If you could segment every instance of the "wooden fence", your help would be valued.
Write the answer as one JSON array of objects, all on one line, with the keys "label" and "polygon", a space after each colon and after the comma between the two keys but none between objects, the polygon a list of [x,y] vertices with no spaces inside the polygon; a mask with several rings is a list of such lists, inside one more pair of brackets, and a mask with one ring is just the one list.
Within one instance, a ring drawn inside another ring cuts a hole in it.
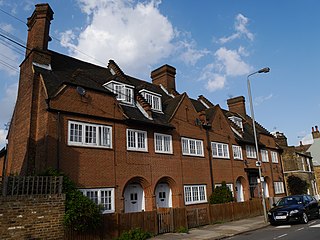
[{"label": "wooden fence", "polygon": [[176,232],[180,227],[188,228],[192,228],[204,225],[230,221],[262,215],[263,211],[261,199],[255,199],[245,202],[208,205],[210,204],[201,205],[201,207],[191,209],[183,208],[159,209],[154,211],[131,213],[123,213],[107,214],[103,216],[103,226],[94,232],[80,234],[70,230],[65,230],[65,239],[93,240],[100,239],[113,239],[125,231],[126,231],[136,228],[140,228],[156,235],[169,232]]}]

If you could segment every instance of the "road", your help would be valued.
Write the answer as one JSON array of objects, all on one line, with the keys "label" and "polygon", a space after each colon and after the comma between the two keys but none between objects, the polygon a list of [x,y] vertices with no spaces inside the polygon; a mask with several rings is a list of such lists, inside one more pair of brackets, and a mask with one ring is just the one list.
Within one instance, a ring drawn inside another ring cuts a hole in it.
[{"label": "road", "polygon": [[288,240],[315,240],[320,239],[320,219],[315,220],[311,220],[308,224],[295,224],[291,225],[271,226],[258,230],[227,238],[225,239],[232,240]]}]

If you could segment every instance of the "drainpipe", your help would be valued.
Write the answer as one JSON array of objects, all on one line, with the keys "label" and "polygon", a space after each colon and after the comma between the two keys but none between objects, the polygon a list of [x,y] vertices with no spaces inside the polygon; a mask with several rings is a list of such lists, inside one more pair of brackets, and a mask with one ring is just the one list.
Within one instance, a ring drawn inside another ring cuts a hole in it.
[{"label": "drainpipe", "polygon": [[57,136],[58,134],[57,139],[57,150],[56,154],[57,160],[57,170],[60,171],[60,148],[61,136],[60,129],[61,131],[60,122],[61,122],[60,117],[60,111],[58,111],[57,116]]},{"label": "drainpipe", "polygon": [[202,125],[206,132],[206,136],[207,146],[209,160],[210,172],[210,178],[211,182],[212,192],[214,191],[214,182],[213,171],[212,160],[212,156],[211,145],[209,135],[209,131],[212,127],[211,124],[207,123]]}]

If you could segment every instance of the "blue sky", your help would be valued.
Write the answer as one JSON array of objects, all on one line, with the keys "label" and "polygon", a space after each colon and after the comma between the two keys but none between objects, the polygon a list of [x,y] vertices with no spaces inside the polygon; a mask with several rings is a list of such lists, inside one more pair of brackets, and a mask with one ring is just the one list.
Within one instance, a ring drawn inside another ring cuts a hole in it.
[{"label": "blue sky", "polygon": [[[214,103],[226,109],[226,101],[229,97],[245,96],[247,101],[247,113],[250,114],[246,81],[247,75],[264,67],[271,67],[269,74],[256,74],[250,78],[254,104],[255,117],[267,130],[284,132],[290,145],[297,145],[300,141],[309,142],[311,127],[320,124],[320,100],[319,95],[320,85],[318,69],[320,69],[320,32],[319,28],[320,18],[320,0],[271,0],[267,1],[247,0],[148,0],[144,1],[124,0],[53,0],[48,2],[55,13],[50,32],[53,39],[48,46],[52,50],[103,66],[107,65],[109,59],[115,60],[125,73],[150,82],[150,71],[164,64],[169,64],[177,68],[176,83],[177,89],[180,93],[187,92],[190,97],[195,98],[202,94]],[[6,133],[6,123],[10,121],[16,97],[19,67],[24,57],[24,49],[0,37],[0,147],[4,146]],[[22,43],[27,39],[27,28],[24,23],[34,10],[34,5],[41,2],[29,0],[0,0],[0,33]]]}]

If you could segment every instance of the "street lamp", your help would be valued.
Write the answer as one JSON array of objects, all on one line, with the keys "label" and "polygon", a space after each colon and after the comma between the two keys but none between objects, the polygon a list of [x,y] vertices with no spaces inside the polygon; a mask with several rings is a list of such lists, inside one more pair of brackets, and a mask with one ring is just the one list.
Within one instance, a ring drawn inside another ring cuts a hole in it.
[{"label": "street lamp", "polygon": [[255,74],[260,73],[268,73],[270,70],[270,68],[266,67],[264,68],[259,70],[248,75],[247,78],[247,83],[248,93],[250,104],[250,109],[252,121],[254,136],[256,152],[257,156],[257,160],[256,165],[258,166],[259,172],[259,179],[261,191],[262,198],[262,202],[264,215],[264,221],[267,222],[266,204],[264,194],[264,190],[262,182],[261,165],[261,163],[259,155],[258,143],[256,131],[254,114],[253,107],[251,91],[250,82],[249,77]]}]

